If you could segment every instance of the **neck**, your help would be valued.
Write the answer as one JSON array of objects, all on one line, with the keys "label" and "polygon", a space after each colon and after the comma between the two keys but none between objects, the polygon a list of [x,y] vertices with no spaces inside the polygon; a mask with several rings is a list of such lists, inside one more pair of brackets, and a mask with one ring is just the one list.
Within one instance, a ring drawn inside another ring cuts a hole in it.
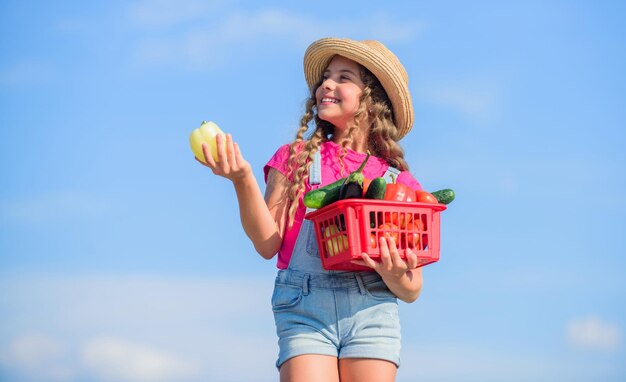
[{"label": "neck", "polygon": [[[351,142],[350,142],[347,147],[352,150],[356,152],[362,153],[366,153],[369,149],[368,145],[367,138],[361,131],[362,130],[358,130],[353,134]],[[341,145],[341,143],[346,137],[345,131],[340,131],[345,134],[335,134],[332,139],[334,143]]]},{"label": "neck", "polygon": [[[367,131],[367,123],[359,123],[358,128],[354,131],[352,135],[351,140],[347,147],[354,151],[361,153],[366,153],[369,148],[368,136]],[[334,143],[340,144],[347,137],[349,128],[340,128],[342,129],[335,128],[334,135],[332,139]]]}]

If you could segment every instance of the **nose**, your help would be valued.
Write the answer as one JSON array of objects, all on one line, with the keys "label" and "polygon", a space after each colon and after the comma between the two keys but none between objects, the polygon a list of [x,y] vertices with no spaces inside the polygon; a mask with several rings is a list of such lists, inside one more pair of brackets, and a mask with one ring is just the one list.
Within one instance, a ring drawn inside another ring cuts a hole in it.
[{"label": "nose", "polygon": [[321,87],[324,89],[331,90],[335,88],[336,83],[331,78],[327,78],[322,82]]}]

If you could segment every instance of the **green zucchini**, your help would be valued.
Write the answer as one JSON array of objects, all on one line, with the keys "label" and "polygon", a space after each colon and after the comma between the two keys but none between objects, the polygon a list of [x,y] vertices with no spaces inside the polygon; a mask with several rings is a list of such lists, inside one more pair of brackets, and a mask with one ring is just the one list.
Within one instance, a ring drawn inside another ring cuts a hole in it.
[{"label": "green zucchini", "polygon": [[384,199],[385,194],[386,190],[386,183],[385,179],[381,177],[377,177],[372,180],[369,185],[364,197],[367,199],[380,199],[380,200]]},{"label": "green zucchini", "polygon": [[441,190],[435,191],[431,193],[437,199],[439,203],[444,204],[448,204],[452,202],[455,198],[455,192],[451,189],[443,189]]},{"label": "green zucchini", "polygon": [[317,209],[321,208],[338,200],[341,187],[347,178],[342,178],[332,183],[314,190],[312,190],[306,193],[303,198],[304,205],[307,207]]}]

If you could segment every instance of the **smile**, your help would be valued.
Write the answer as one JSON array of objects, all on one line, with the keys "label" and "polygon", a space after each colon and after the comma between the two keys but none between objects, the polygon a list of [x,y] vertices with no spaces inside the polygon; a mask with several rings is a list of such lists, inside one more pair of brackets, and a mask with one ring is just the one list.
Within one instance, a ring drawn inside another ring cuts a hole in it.
[{"label": "smile", "polygon": [[339,100],[334,98],[327,98],[325,97],[321,99],[320,103],[335,103],[335,104],[339,103]]}]

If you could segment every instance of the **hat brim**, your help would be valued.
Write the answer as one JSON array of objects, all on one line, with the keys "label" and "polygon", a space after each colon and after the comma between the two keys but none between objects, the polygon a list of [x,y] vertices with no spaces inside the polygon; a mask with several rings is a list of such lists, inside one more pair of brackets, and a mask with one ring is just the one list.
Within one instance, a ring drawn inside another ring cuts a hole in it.
[{"label": "hat brim", "polygon": [[323,38],[311,44],[305,52],[304,61],[304,69],[305,79],[311,91],[318,84],[331,60],[336,54],[352,60],[364,66],[380,81],[392,104],[394,119],[398,135],[398,140],[405,136],[412,128],[414,116],[406,72],[397,58],[381,44],[375,45],[349,39],[335,38]]}]

